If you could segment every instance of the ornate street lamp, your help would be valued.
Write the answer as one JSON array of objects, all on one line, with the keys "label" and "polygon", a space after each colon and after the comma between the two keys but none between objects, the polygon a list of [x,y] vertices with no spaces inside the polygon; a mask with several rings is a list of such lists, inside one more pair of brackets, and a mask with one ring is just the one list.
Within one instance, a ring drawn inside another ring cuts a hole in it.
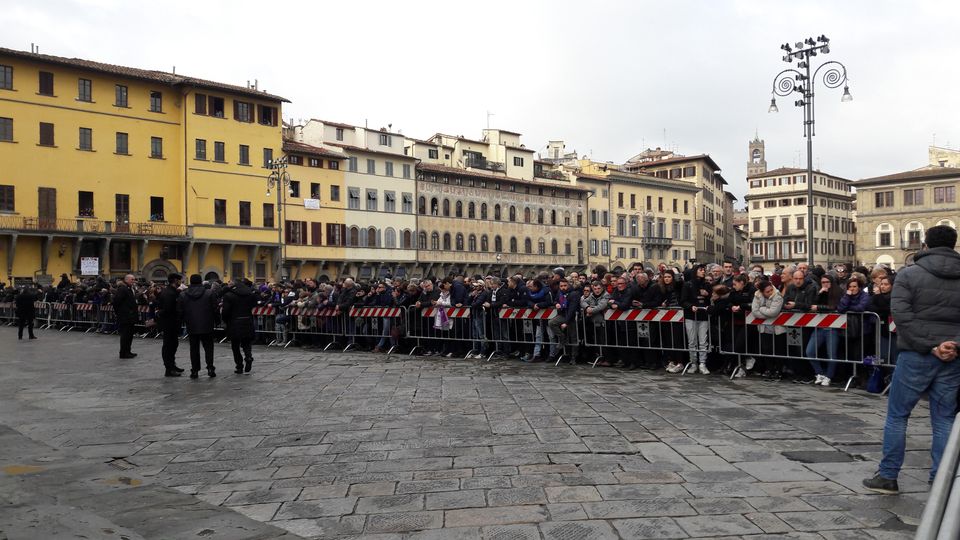
[{"label": "ornate street lamp", "polygon": [[287,157],[284,156],[278,159],[268,161],[267,166],[271,171],[267,178],[267,197],[272,197],[272,190],[276,190],[277,200],[278,254],[279,255],[276,266],[276,273],[282,280],[287,277],[282,275],[285,258],[285,243],[283,240],[283,207],[285,203],[285,195],[293,196],[290,174],[286,171],[288,163]]},{"label": "ornate street lamp", "polygon": [[792,47],[788,42],[780,46],[785,53],[781,60],[788,63],[797,62],[797,69],[789,68],[782,71],[774,77],[769,113],[779,112],[774,95],[785,97],[797,92],[803,98],[795,101],[795,105],[804,109],[804,135],[807,140],[807,220],[806,224],[808,264],[814,266],[814,237],[813,233],[814,213],[812,139],[815,134],[815,126],[814,89],[818,76],[825,87],[832,89],[843,86],[842,102],[848,102],[853,100],[847,84],[847,70],[842,63],[835,61],[828,61],[821,64],[811,73],[811,59],[819,54],[826,54],[830,53],[829,39],[823,35],[816,38],[808,38],[802,42],[798,42]]}]

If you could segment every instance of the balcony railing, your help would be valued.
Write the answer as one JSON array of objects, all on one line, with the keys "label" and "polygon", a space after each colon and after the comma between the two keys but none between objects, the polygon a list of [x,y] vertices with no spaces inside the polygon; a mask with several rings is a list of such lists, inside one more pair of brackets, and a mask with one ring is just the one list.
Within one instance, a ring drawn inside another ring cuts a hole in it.
[{"label": "balcony railing", "polygon": [[655,236],[644,236],[643,241],[645,246],[656,247],[668,247],[672,245],[672,238],[667,237]]},{"label": "balcony railing", "polygon": [[177,237],[188,237],[188,230],[186,226],[157,222],[133,223],[126,222],[120,223],[83,218],[72,219],[68,218],[45,218],[7,215],[0,217],[0,230],[11,230],[21,232],[40,232],[81,234]]},{"label": "balcony railing", "polygon": [[466,157],[464,161],[464,167],[470,168],[483,169],[493,171],[504,171],[504,163],[489,161],[484,157]]}]

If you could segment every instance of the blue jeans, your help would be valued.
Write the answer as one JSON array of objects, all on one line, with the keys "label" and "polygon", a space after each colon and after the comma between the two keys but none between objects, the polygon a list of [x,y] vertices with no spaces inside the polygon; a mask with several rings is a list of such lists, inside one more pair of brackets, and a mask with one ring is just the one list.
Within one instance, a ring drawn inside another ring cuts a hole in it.
[{"label": "blue jeans", "polygon": [[904,460],[907,422],[913,409],[924,392],[929,393],[930,413],[933,434],[931,447],[932,467],[930,474],[931,481],[935,476],[957,412],[957,399],[960,386],[960,360],[944,363],[931,354],[923,354],[912,351],[900,351],[888,399],[888,407],[883,440],[883,456],[878,472],[885,479],[897,479]]},{"label": "blue jeans", "polygon": [[[837,359],[839,336],[837,330],[829,329],[815,329],[814,333],[811,337],[807,344],[805,355],[809,358],[817,358],[819,348],[826,343],[830,361]],[[836,367],[836,362],[827,362],[826,370],[824,370],[823,363],[817,360],[810,360],[809,362],[817,375],[824,375],[830,379],[834,378]]]},{"label": "blue jeans", "polygon": [[474,351],[479,354],[481,353],[485,353],[486,347],[486,338],[484,330],[484,314],[481,313],[477,316],[473,316],[471,320],[473,343],[472,347]]}]

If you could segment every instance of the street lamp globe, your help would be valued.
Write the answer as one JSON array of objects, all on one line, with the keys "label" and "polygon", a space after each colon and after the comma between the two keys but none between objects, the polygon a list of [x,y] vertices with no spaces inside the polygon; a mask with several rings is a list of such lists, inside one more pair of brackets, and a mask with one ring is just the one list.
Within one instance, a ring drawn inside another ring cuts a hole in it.
[{"label": "street lamp globe", "polygon": [[847,85],[845,85],[841,99],[841,102],[849,102],[853,100],[853,98],[851,94]]},{"label": "street lamp globe", "polygon": [[768,113],[775,113],[779,112],[775,99],[776,98],[771,98],[771,100],[770,105],[768,109]]}]

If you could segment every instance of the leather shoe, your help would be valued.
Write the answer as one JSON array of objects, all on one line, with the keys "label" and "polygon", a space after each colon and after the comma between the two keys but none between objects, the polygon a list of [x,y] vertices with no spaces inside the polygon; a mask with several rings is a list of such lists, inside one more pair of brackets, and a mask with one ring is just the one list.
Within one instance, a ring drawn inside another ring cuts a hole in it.
[{"label": "leather shoe", "polygon": [[215,369],[211,368],[208,368],[207,372],[209,377],[216,377],[216,374]]},{"label": "leather shoe", "polygon": [[243,368],[242,364],[237,364],[235,370],[235,374],[242,374],[243,372]]},{"label": "leather shoe", "polygon": [[30,334],[29,339],[33,340],[38,339],[36,336],[32,335],[31,336]]},{"label": "leather shoe", "polygon": [[164,376],[167,377],[179,377],[181,376],[180,372],[179,372],[172,370],[166,370]]},{"label": "leather shoe", "polygon": [[252,367],[253,360],[252,358],[248,358],[245,360],[244,371],[248,373],[251,371]]},{"label": "leather shoe", "polygon": [[197,379],[198,377],[198,371],[191,370],[190,374],[190,378],[193,379]]},{"label": "leather shoe", "polygon": [[185,370],[175,365],[170,369],[173,371],[175,371],[179,373],[183,373]]},{"label": "leather shoe", "polygon": [[131,359],[136,357],[138,355],[135,353],[130,353],[126,355],[120,355],[119,359]]}]

